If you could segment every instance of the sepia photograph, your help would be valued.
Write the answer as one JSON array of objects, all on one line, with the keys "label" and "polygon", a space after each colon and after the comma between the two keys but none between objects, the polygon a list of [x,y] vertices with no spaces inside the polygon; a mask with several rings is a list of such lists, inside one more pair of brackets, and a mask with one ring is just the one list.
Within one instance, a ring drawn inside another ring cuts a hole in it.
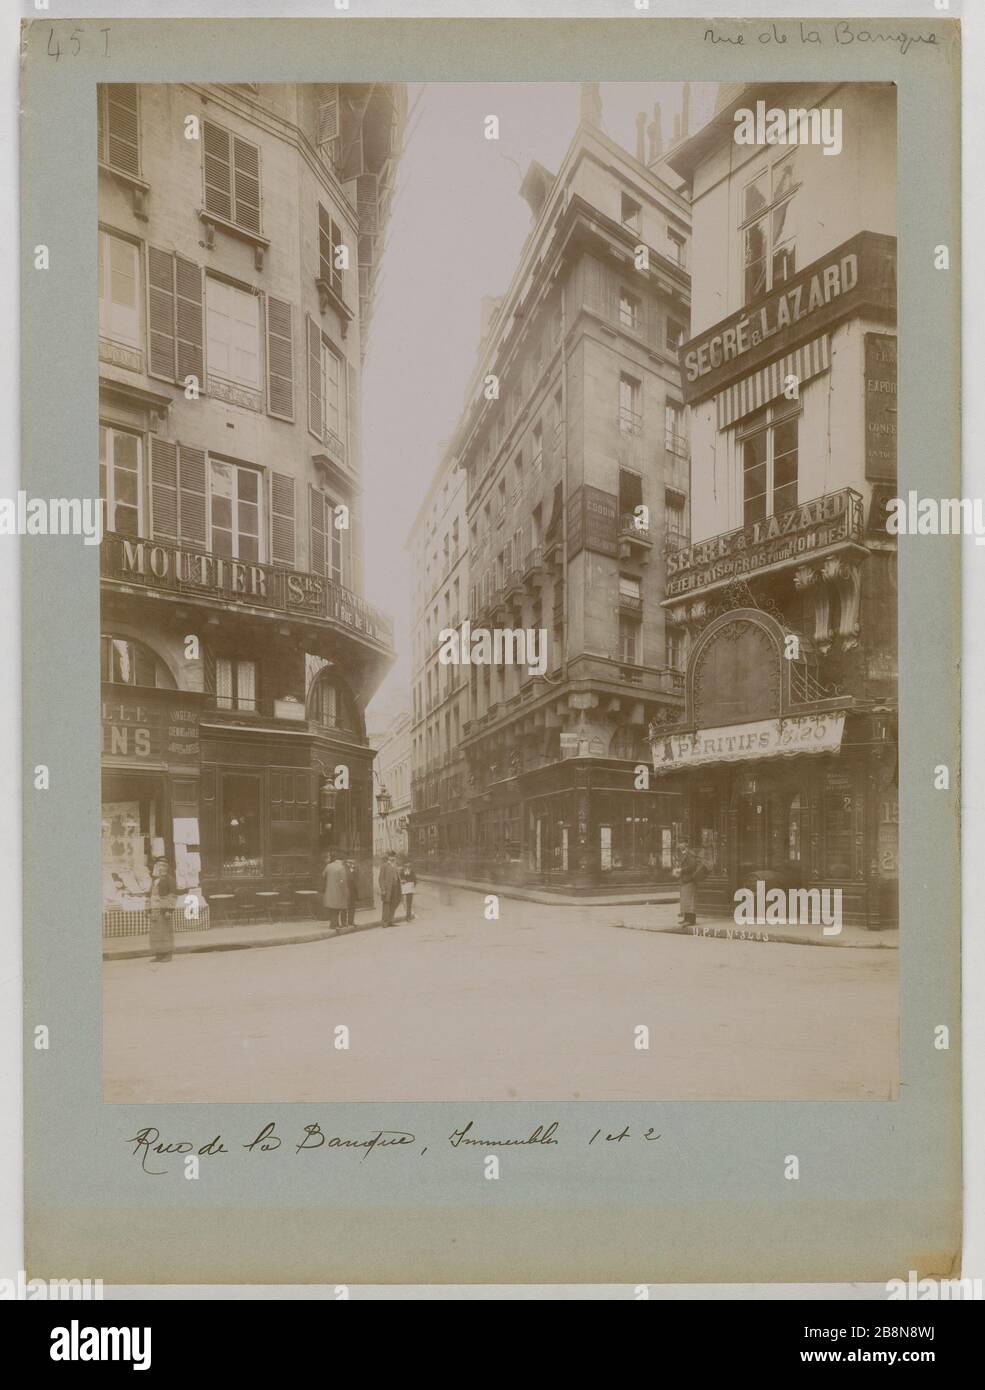
[{"label": "sepia photograph", "polygon": [[108,1103],[638,1100],[897,1100],[899,1089],[897,547],[886,511],[897,490],[897,93],[893,82],[687,80],[651,82],[102,84],[98,85],[98,335],[101,696],[101,908],[103,1097]]}]

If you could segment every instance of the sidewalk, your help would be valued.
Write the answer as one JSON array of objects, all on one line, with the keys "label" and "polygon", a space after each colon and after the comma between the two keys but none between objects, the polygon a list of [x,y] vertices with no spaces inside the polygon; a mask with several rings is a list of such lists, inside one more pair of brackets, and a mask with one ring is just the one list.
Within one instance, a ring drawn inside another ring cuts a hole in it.
[{"label": "sidewalk", "polygon": [[[309,943],[380,927],[381,919],[356,923],[356,927],[342,931],[333,930],[320,920],[298,921],[278,924],[264,923],[239,926],[218,927],[196,932],[178,932],[175,937],[174,955]],[[102,954],[104,960],[133,959],[151,956],[148,934],[103,939]]]},{"label": "sidewalk", "polygon": [[899,930],[870,931],[858,926],[843,926],[838,935],[825,935],[819,924],[750,925],[738,926],[732,918],[702,916],[699,912],[696,926],[678,926],[675,910],[672,918],[664,918],[662,914],[625,913],[620,920],[613,920],[611,926],[634,930],[689,935],[699,939],[715,939],[803,945],[888,949],[898,949]]},{"label": "sidewalk", "polygon": [[648,891],[633,892],[629,889],[596,895],[559,893],[518,884],[503,885],[485,881],[445,878],[418,873],[417,881],[434,885],[451,887],[554,906],[616,906],[678,903],[680,894],[676,889],[658,886]]}]

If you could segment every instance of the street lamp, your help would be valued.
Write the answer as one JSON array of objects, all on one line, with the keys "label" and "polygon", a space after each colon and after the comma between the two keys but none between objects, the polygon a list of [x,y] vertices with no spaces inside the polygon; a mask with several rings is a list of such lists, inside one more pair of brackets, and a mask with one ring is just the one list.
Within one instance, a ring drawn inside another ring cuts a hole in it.
[{"label": "street lamp", "polygon": [[385,820],[392,808],[392,799],[384,784],[377,795],[377,808],[379,816]]}]

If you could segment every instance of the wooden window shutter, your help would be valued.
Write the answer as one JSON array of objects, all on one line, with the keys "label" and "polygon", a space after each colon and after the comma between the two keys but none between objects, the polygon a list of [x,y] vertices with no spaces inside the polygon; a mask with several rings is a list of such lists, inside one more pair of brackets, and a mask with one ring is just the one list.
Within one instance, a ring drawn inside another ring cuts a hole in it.
[{"label": "wooden window shutter", "polygon": [[178,460],[178,504],[179,535],[182,543],[195,548],[206,549],[208,539],[207,506],[207,468],[205,451],[180,444]]},{"label": "wooden window shutter", "polygon": [[175,272],[173,255],[153,246],[148,246],[148,279],[149,375],[174,382],[176,373],[175,296],[174,288]]},{"label": "wooden window shutter", "polygon": [[363,594],[363,538],[361,522],[350,515],[350,543],[351,549],[350,572],[348,578],[348,585],[356,594]]},{"label": "wooden window shutter", "polygon": [[204,335],[204,315],[202,273],[199,266],[179,256],[175,256],[175,333],[177,349],[177,381],[182,385],[188,376],[194,376],[203,390],[205,384],[203,379],[204,369],[203,349]]},{"label": "wooden window shutter", "polygon": [[229,133],[223,128],[205,120],[203,140],[205,194],[205,210],[227,221],[233,221],[231,151]]},{"label": "wooden window shutter", "polygon": [[295,481],[290,475],[272,472],[270,476],[271,500],[271,557],[274,564],[281,564],[293,568],[296,564],[295,517]]},{"label": "wooden window shutter", "polygon": [[216,659],[214,649],[208,644],[203,644],[203,693],[214,695],[216,690]]},{"label": "wooden window shutter", "polygon": [[106,113],[104,130],[106,162],[112,167],[136,177],[140,174],[138,90],[135,84],[107,84],[106,89]]},{"label": "wooden window shutter", "polygon": [[293,329],[291,304],[268,295],[266,301],[267,351],[267,410],[270,415],[286,420],[294,420],[293,385]]},{"label": "wooden window shutter", "polygon": [[310,514],[311,522],[311,571],[317,575],[326,576],[326,554],[327,550],[326,537],[325,497],[314,485],[309,485]]},{"label": "wooden window shutter", "polygon": [[310,432],[320,440],[322,439],[321,358],[321,335],[319,326],[310,315],[306,317],[307,329],[308,381],[308,427]]},{"label": "wooden window shutter", "polygon": [[318,131],[317,140],[320,145],[336,138],[339,134],[339,109],[338,84],[326,84],[327,99],[318,106]]},{"label": "wooden window shutter", "polygon": [[233,140],[233,156],[234,220],[240,227],[259,235],[261,228],[259,147],[234,135]]},{"label": "wooden window shutter", "polygon": [[152,533],[154,538],[176,542],[178,534],[177,446],[172,442],[151,435],[151,483]]},{"label": "wooden window shutter", "polygon": [[359,409],[359,385],[357,368],[347,360],[346,365],[347,408],[347,459],[349,470],[356,474],[360,473]]}]

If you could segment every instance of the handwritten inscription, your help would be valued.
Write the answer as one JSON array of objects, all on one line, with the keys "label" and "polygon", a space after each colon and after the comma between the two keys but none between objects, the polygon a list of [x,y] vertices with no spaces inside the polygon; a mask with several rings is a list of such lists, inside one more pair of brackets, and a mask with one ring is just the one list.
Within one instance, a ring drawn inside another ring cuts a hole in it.
[{"label": "handwritten inscription", "polygon": [[[329,1133],[317,1121],[303,1125],[298,1133],[278,1134],[275,1122],[268,1122],[249,1139],[225,1142],[221,1133],[202,1144],[187,1138],[166,1138],[157,1127],[147,1126],[125,1140],[143,1173],[154,1177],[178,1170],[190,1154],[198,1158],[227,1156],[234,1153],[253,1155],[278,1153],[295,1157],[301,1153],[319,1150],[357,1154],[361,1161],[384,1150],[415,1152],[422,1156],[429,1152],[428,1144],[409,1131],[370,1128],[366,1133],[348,1136]],[[446,1144],[455,1150],[513,1148],[548,1149],[566,1143],[571,1147],[619,1145],[626,1141],[654,1142],[662,1137],[653,1126],[633,1130],[629,1125],[611,1132],[598,1127],[590,1134],[588,1126],[562,1135],[559,1122],[554,1120],[515,1135],[503,1134],[490,1136],[476,1130],[474,1120],[469,1120],[444,1137]]]},{"label": "handwritten inscription", "polygon": [[709,27],[704,31],[703,41],[709,45],[745,46],[754,39],[760,46],[794,44],[823,46],[827,42],[843,47],[848,45],[887,44],[897,47],[903,57],[916,45],[936,46],[938,41],[936,32],[916,34],[888,29],[874,30],[843,19],[824,29],[802,22],[796,25],[783,26],[774,22],[759,30],[747,29],[728,33],[717,27]]}]

